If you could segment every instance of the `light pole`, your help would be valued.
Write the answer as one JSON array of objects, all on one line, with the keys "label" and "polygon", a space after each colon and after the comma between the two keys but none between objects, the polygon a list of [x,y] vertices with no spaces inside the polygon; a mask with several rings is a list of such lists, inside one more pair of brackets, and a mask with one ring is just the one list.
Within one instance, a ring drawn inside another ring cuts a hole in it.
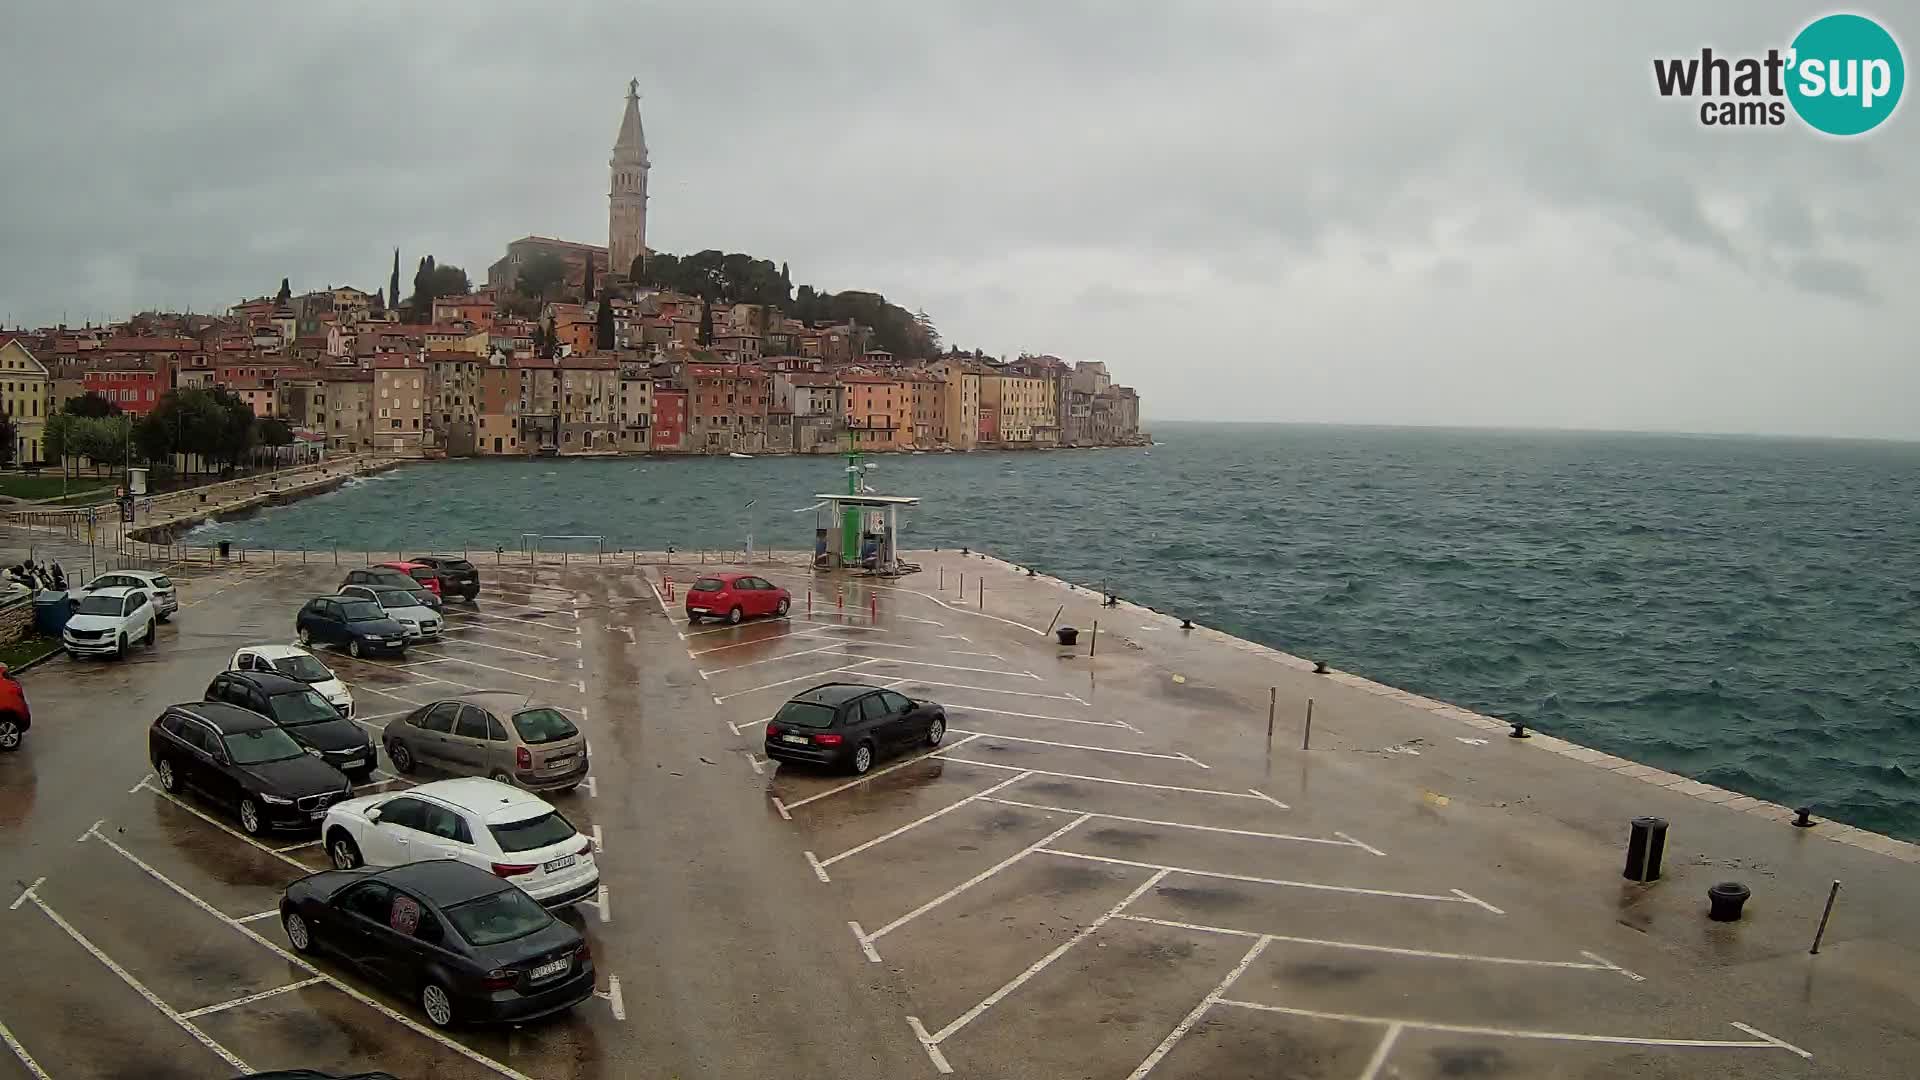
[{"label": "light pole", "polygon": [[749,566],[753,556],[753,545],[750,510],[758,500],[750,498],[742,508],[745,537],[746,560]]}]

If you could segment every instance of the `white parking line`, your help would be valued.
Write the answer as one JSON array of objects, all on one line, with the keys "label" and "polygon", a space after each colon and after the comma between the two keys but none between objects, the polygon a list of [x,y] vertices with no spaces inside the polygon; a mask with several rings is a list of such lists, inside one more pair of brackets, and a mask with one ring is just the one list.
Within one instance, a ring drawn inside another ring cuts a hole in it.
[{"label": "white parking line", "polygon": [[1376,849],[1369,848],[1336,832],[1343,839],[1334,839],[1240,829],[1144,818],[1032,803],[996,797],[991,797],[985,801],[1047,812],[1072,814],[1089,813],[1098,818],[1130,823],[1293,842],[1311,843],[1332,846],[1352,846],[1379,853]]},{"label": "white parking line", "polygon": [[324,982],[323,978],[316,976],[310,978],[246,996],[207,1006],[181,1014],[187,1020],[245,1005]]},{"label": "white parking line", "polygon": [[701,669],[699,673],[702,678],[789,659],[822,653],[838,651],[843,647],[837,643],[818,648],[783,654],[731,666],[713,669]]},{"label": "white parking line", "polygon": [[[1291,809],[1288,805],[1250,788],[1245,792],[1150,783],[1033,768],[1025,770],[1035,774],[1122,786],[1239,798],[1253,798],[1265,801],[1281,809]],[[947,752],[963,744],[965,740],[946,749],[926,756],[937,756],[954,763],[1016,771],[1020,771],[1027,767],[944,756]]]},{"label": "white parking line", "polygon": [[1253,938],[1267,938],[1284,943],[1439,960],[1503,965],[1617,972],[1627,976],[1631,974],[1611,964],[1573,961],[1556,961],[1414,949],[1348,941],[1309,938],[1190,923],[1130,914],[1116,916],[1123,920],[1192,931]]},{"label": "white parking line", "polygon": [[1083,719],[1019,712],[948,702],[941,702],[945,708],[963,713],[972,712],[1029,719],[1064,722],[1091,726],[1116,727],[1138,733],[1139,729],[1124,721]]},{"label": "white parking line", "polygon": [[9,910],[16,910],[29,900],[33,898],[37,889],[45,883],[46,878],[42,876],[26,887],[22,892],[9,906]]},{"label": "white parking line", "polygon": [[1166,875],[1167,871],[1158,871],[1125,895],[1121,900],[1045,955],[922,1043],[934,1047],[951,1037],[986,1011],[1047,968],[1054,961],[1103,927],[1142,895],[1157,886]]},{"label": "white parking line", "polygon": [[1372,1056],[1360,1075],[1359,1080],[1377,1080],[1380,1070],[1384,1065],[1404,1028],[1401,1024],[1396,1023],[1388,1025]]},{"label": "white parking line", "polygon": [[594,824],[591,828],[591,836],[593,853],[597,856],[601,854],[603,850],[603,837],[602,826],[599,824]]},{"label": "white parking line", "polygon": [[993,674],[1008,677],[1022,677],[1039,680],[1041,676],[1025,671],[1014,671],[942,664],[889,657],[875,658],[877,662],[890,664],[923,667],[963,672]]},{"label": "white parking line", "polygon": [[824,868],[890,840],[973,802],[983,799],[1027,777],[1029,773],[1021,773],[979,792],[965,797],[929,813],[919,818],[824,860],[817,860],[810,851],[806,853],[813,864],[817,876],[824,882],[829,880]]},{"label": "white parking line", "polygon": [[1450,903],[1473,903],[1499,914],[1505,914],[1498,909],[1463,895],[1446,895],[1418,893],[1270,878],[1144,862],[1042,847],[1040,853],[1107,864],[1164,870],[1185,875],[1283,887],[1400,899]]},{"label": "white parking line", "polygon": [[596,995],[608,1001],[615,1020],[620,1021],[626,1021],[626,1013],[620,981],[617,976],[608,975],[609,990],[605,992],[595,991]]},{"label": "white parking line", "polygon": [[[504,629],[486,623],[469,623],[456,626],[450,624],[442,632],[480,633],[497,634],[541,642],[545,644],[579,648],[578,641],[557,640],[551,635],[540,635]],[[569,630],[565,632],[578,633],[575,631]]]},{"label": "white parking line", "polygon": [[1219,1002],[1228,988],[1243,974],[1268,946],[1271,940],[1263,937],[1255,942],[1236,965],[1169,1033],[1126,1079],[1140,1080],[1150,1072],[1215,1003]]},{"label": "white parking line", "polygon": [[717,703],[722,703],[733,698],[782,686],[817,678],[821,676],[842,673],[858,673],[853,670],[861,666],[864,662],[821,670],[749,688],[723,695],[717,695],[715,699]]},{"label": "white parking line", "polygon": [[764,775],[764,768],[765,760],[758,757],[750,751],[741,751],[755,775]]},{"label": "white parking line", "polygon": [[454,663],[506,674],[547,684],[573,686],[573,681],[555,679],[482,663],[459,657],[448,656],[397,666],[403,668],[410,668],[427,664]]},{"label": "white parking line", "polygon": [[0,1039],[17,1058],[35,1080],[51,1080],[50,1076],[27,1051],[23,1045],[4,1022],[0,1022]]},{"label": "white parking line", "polygon": [[[306,873],[312,873],[314,868],[298,861],[219,821],[178,797],[143,783],[143,787],[162,799],[166,800],[258,850]],[[106,839],[96,829],[89,829],[89,835]],[[81,840],[89,839],[87,835],[82,835]]]},{"label": "white parking line", "polygon": [[241,923],[246,923],[265,920],[279,917],[280,913],[277,908],[267,910],[236,918],[234,921]]},{"label": "white parking line", "polygon": [[458,616],[463,619],[474,619],[485,620],[489,625],[493,622],[503,622],[546,629],[562,633],[579,634],[578,624],[559,625],[542,621],[480,612],[446,612],[448,619]]},{"label": "white parking line", "polygon": [[[845,782],[797,801],[783,804],[786,810],[795,809],[870,781],[879,777],[944,753],[944,749],[926,753],[871,772],[853,780]],[[966,736],[945,749],[954,749],[972,740],[975,736]]]},{"label": "white parking line", "polygon": [[1170,760],[1187,761],[1205,770],[1211,767],[1183,753],[1171,754],[1067,743],[1030,737],[1009,735],[991,732],[974,732],[956,728],[947,729],[958,734],[976,734],[990,742],[994,740],[1034,744],[1083,751]]},{"label": "white parking line", "polygon": [[[490,649],[536,659],[559,662],[562,658],[542,653],[498,645],[476,640],[463,640],[459,644]],[[431,648],[447,648],[451,643],[445,640],[413,645],[412,649]]]},{"label": "white parking line", "polygon": [[868,952],[870,961],[879,962],[872,945],[877,940],[976,885],[987,880],[1034,852],[1047,850],[1046,845],[1063,836],[1089,819],[1092,815],[1082,815],[1018,852],[883,926],[878,930],[862,936],[861,944]]},{"label": "white parking line", "polygon": [[912,685],[962,689],[996,694],[1053,700],[1068,700],[1083,704],[1084,702],[1070,694],[1048,694],[1008,690],[967,684],[957,684],[920,679],[916,677],[906,676],[901,681]]},{"label": "white parking line", "polygon": [[[532,1080],[527,1076],[436,1031],[391,1008],[344,982],[322,971],[295,954],[287,951],[241,922],[215,908],[212,904],[183,887],[134,855],[105,834],[96,831],[92,835],[156,880],[204,911],[272,952],[291,965],[320,977],[330,986],[411,1030],[511,1080]],[[253,1071],[241,1063],[238,1067],[242,1073]]]},{"label": "white parking line", "polygon": [[1215,1004],[1314,1019],[1401,1027],[1413,1030],[1473,1036],[1655,1047],[1738,1049],[1782,1049],[1809,1060],[1812,1053],[1739,1022],[1729,1025],[1756,1036],[1755,1040],[1724,1040],[1656,1038],[1484,1027],[1320,1011],[1222,998],[1213,998]]}]

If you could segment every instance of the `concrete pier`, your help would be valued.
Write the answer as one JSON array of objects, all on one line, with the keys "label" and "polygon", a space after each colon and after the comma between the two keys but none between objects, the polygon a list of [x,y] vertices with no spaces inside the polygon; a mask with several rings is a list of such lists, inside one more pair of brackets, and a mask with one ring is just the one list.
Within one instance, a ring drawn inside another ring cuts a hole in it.
[{"label": "concrete pier", "polygon": [[[592,941],[602,997],[526,1030],[421,1035],[417,1003],[316,960],[314,973],[287,966],[273,907],[284,884],[325,861],[309,837],[241,838],[227,809],[152,791],[142,725],[168,701],[195,699],[238,642],[286,639],[301,600],[334,589],[345,569],[250,553],[247,564],[175,566],[186,608],[128,664],[52,662],[27,674],[37,721],[23,749],[0,763],[0,874],[13,883],[9,944],[43,991],[0,1001],[0,1019],[52,1076],[101,1074],[118,1045],[182,1076],[220,1069],[220,1050],[257,1067],[384,1068],[404,1076],[981,1076],[1009,1080],[1318,1076],[1344,1078],[1907,1077],[1920,1042],[1920,938],[1908,917],[1920,892],[1913,847],[1823,821],[1796,829],[1789,812],[1507,725],[1245,642],[975,554],[921,551],[923,572],[892,580],[816,573],[791,558],[738,567],[790,591],[786,617],[687,623],[685,586],[722,566],[626,555],[520,564],[482,559],[479,602],[448,604],[449,633],[397,660],[320,654],[349,684],[370,730],[465,689],[510,686],[567,712],[592,739],[592,785],[552,801],[597,844],[606,892],[567,915]],[[791,694],[825,681],[856,681],[944,705],[946,729],[885,747],[864,776],[782,765],[767,760],[764,723]],[[1644,885],[1622,877],[1630,819],[1646,814],[1669,822],[1662,877]],[[1707,889],[1728,880],[1752,889],[1739,922],[1708,920]],[[128,988],[101,954],[199,1026],[211,1049]],[[107,1001],[121,1018],[115,1038],[90,1038],[77,1020]],[[1844,883],[1817,957],[1808,953],[1833,881]],[[1070,649],[1045,632],[1056,614],[1080,633]],[[380,772],[378,791],[431,779]],[[129,931],[164,912],[168,936]],[[54,915],[100,950],[90,956]]]}]

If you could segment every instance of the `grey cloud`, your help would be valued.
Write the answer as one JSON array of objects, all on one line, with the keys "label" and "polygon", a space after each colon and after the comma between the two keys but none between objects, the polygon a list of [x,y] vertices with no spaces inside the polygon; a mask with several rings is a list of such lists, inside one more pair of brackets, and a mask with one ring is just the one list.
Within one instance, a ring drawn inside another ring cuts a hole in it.
[{"label": "grey cloud", "polygon": [[1794,260],[1787,271],[1788,279],[1805,290],[1854,301],[1873,302],[1878,300],[1878,295],[1871,282],[1869,272],[1858,264],[1838,259],[1814,256],[1809,256]]}]

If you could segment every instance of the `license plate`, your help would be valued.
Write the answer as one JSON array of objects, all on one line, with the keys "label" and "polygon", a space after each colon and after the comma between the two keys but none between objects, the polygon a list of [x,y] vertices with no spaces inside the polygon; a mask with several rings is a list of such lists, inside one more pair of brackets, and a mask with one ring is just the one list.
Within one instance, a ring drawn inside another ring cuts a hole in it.
[{"label": "license plate", "polygon": [[557,757],[547,759],[544,766],[550,771],[569,767],[573,759],[572,754],[567,756]]},{"label": "license plate", "polygon": [[550,872],[561,870],[573,866],[577,861],[577,856],[571,855],[547,862],[543,866],[543,871]]},{"label": "license plate", "polygon": [[709,613],[707,608],[694,607],[687,609],[691,612],[698,614],[705,614]]},{"label": "license plate", "polygon": [[810,740],[805,736],[788,734],[781,736],[783,742],[806,745]]},{"label": "license plate", "polygon": [[530,978],[536,980],[566,972],[570,967],[570,958],[562,958],[534,968],[528,973]]},{"label": "license plate", "polygon": [[310,812],[310,820],[318,821],[323,819],[325,815],[325,810],[319,810]]},{"label": "license plate", "polygon": [[396,646],[402,644],[404,639],[400,638],[393,639],[387,639],[386,644],[390,646]]}]

